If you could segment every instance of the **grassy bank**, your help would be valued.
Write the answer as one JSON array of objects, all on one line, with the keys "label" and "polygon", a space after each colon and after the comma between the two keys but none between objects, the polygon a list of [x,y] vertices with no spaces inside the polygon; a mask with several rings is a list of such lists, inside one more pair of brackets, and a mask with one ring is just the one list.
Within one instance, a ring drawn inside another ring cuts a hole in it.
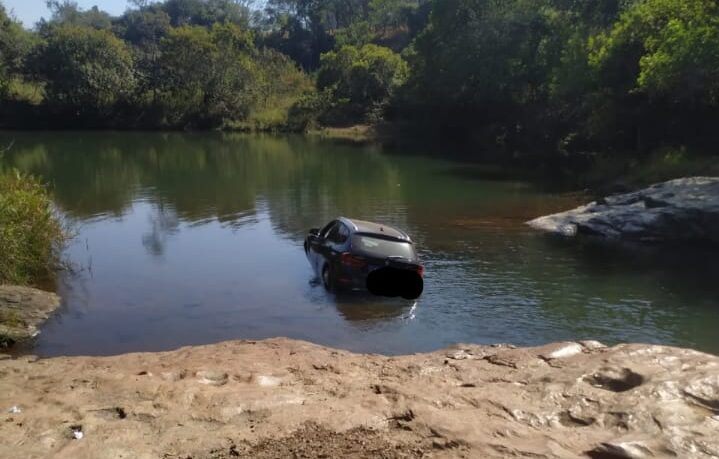
[{"label": "grassy bank", "polygon": [[65,233],[53,210],[47,189],[35,178],[13,171],[0,171],[0,255],[0,284],[8,284],[25,285],[34,284],[49,277],[59,264],[59,251],[65,239]]},{"label": "grassy bank", "polygon": [[355,143],[365,143],[380,142],[382,139],[377,134],[376,127],[371,125],[361,124],[345,127],[326,127],[322,126],[308,131],[306,135],[318,137],[325,139],[348,141]]}]

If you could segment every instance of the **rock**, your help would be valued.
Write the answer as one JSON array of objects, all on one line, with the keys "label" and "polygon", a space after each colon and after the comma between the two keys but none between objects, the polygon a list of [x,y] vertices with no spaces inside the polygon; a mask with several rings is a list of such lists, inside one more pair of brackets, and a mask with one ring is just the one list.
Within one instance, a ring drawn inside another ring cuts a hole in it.
[{"label": "rock", "polygon": [[474,356],[469,353],[465,350],[460,350],[456,351],[450,352],[446,354],[446,357],[453,360],[464,360],[476,358]]},{"label": "rock", "polygon": [[38,327],[47,320],[50,316],[61,304],[60,299],[57,295],[28,287],[6,286],[0,286],[0,347],[9,347],[20,341],[31,339],[39,333]]},{"label": "rock", "polygon": [[579,341],[579,345],[580,343],[586,350],[591,351],[602,349],[605,349],[607,346],[602,343],[598,341],[592,340],[582,340],[584,341]]},{"label": "rock", "polygon": [[[51,358],[32,364],[22,359],[0,360],[0,408],[5,422],[0,422],[0,439],[0,457],[57,458],[157,457],[211,459],[283,457],[484,458],[528,457],[563,458],[713,458],[719,456],[719,357],[684,349],[652,345],[623,345],[603,348],[595,343],[561,343],[532,348],[519,348],[465,345],[432,353],[392,357],[352,354],[292,340],[277,339],[257,342],[233,342],[184,349],[173,352],[101,357]],[[336,371],[317,370],[318,362],[329,362]],[[84,433],[81,440],[75,439],[74,430]],[[8,412],[16,405],[22,413]]]},{"label": "rock", "polygon": [[684,394],[690,397],[698,403],[710,409],[719,412],[719,373],[718,373],[691,382],[691,384],[684,388]]},{"label": "rock", "polygon": [[182,370],[178,370],[162,372],[160,375],[162,379],[167,381],[174,382],[184,379],[187,375],[187,371],[183,369]]},{"label": "rock", "polygon": [[571,342],[573,343],[562,343],[558,345],[550,346],[544,351],[539,354],[540,357],[546,360],[550,360],[566,358],[574,356],[582,353],[584,349],[580,344]]},{"label": "rock", "polygon": [[275,377],[271,376],[259,375],[256,379],[257,384],[263,387],[274,387],[279,386],[282,382],[280,378]]},{"label": "rock", "polygon": [[703,177],[695,177],[674,180],[654,185],[645,189],[630,193],[608,197],[570,211],[538,218],[527,223],[533,228],[564,236],[591,235],[605,238],[647,242],[691,242],[695,241],[719,244],[719,178]]},{"label": "rock", "polygon": [[613,443],[603,443],[593,450],[590,455],[593,457],[624,459],[643,459],[651,457],[657,457],[646,445],[640,442],[615,442]]},{"label": "rock", "polygon": [[216,386],[222,386],[228,382],[228,374],[224,372],[218,371],[211,370],[207,371],[199,371],[195,374],[201,384],[206,384]]}]

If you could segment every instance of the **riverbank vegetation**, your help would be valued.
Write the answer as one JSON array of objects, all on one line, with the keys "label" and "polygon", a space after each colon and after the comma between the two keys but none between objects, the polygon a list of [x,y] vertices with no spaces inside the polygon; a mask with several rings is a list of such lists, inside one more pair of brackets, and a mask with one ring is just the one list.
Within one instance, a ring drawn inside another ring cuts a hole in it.
[{"label": "riverbank vegetation", "polygon": [[5,284],[23,285],[32,284],[45,279],[58,267],[60,249],[65,239],[65,233],[54,213],[47,190],[36,178],[13,171],[0,171],[0,255],[0,285]]},{"label": "riverbank vegetation", "polygon": [[139,0],[119,18],[95,8],[84,11],[71,1],[49,1],[53,16],[26,30],[0,9],[0,126],[11,127],[213,128],[248,130],[305,130],[318,127],[341,128],[359,124],[372,125],[385,136],[397,138],[435,138],[500,158],[532,155],[593,161],[593,155],[640,156],[668,148],[715,154],[719,116],[719,5],[713,0],[605,0],[590,2],[563,0],[347,0],[270,0],[263,2],[228,0],[168,0],[153,2]]}]

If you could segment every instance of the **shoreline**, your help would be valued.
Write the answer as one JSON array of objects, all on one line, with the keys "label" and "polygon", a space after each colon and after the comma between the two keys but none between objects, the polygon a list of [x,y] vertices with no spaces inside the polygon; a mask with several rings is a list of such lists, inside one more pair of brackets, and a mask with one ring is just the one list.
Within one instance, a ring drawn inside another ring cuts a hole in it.
[{"label": "shoreline", "polygon": [[719,424],[719,394],[719,357],[685,349],[654,345],[626,344],[608,348],[597,342],[569,342],[533,347],[458,345],[432,353],[393,357],[357,354],[284,338],[259,341],[235,341],[158,353],[139,353],[108,357],[67,357],[40,359],[30,356],[0,360],[0,407],[4,410],[0,433],[8,441],[0,446],[0,456],[76,458],[184,458],[279,457],[296,454],[300,457],[372,457],[395,458],[420,457],[640,457],[673,453],[683,457],[711,457],[719,451],[719,439],[712,435]]},{"label": "shoreline", "polygon": [[515,155],[500,151],[488,150],[480,145],[457,143],[450,139],[442,139],[432,135],[424,139],[412,131],[406,132],[390,125],[376,124],[359,124],[345,127],[320,126],[306,131],[294,131],[273,129],[257,130],[223,129],[189,129],[86,128],[29,128],[19,129],[0,127],[0,134],[11,138],[13,133],[27,134],[37,132],[68,133],[112,133],[118,135],[181,135],[204,134],[252,136],[292,137],[296,136],[323,141],[344,143],[359,146],[375,146],[385,149],[390,153],[411,151],[415,154],[451,161],[473,167],[487,169],[487,174],[479,174],[490,179],[516,179],[532,183],[542,190],[550,192],[568,192],[581,191],[590,192],[598,196],[633,191],[655,183],[683,177],[698,175],[719,175],[719,167],[709,154],[698,152],[688,152],[683,149],[665,149],[637,156],[637,152],[625,152],[630,154],[583,152],[567,156],[549,151],[538,152],[524,151]]}]

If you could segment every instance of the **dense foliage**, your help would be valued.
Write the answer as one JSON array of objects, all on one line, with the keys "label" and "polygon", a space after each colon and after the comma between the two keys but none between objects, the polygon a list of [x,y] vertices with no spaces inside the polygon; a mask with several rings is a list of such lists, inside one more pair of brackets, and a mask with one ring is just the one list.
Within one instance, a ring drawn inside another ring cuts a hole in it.
[{"label": "dense foliage", "polygon": [[395,90],[405,83],[409,70],[405,61],[390,49],[371,44],[367,44],[361,47],[346,45],[337,50],[323,54],[317,81],[318,90],[328,92],[337,105],[334,109],[334,117],[354,119],[361,119],[371,113],[376,113],[382,109],[382,104],[390,100]]},{"label": "dense foliage", "polygon": [[40,79],[45,82],[46,101],[52,106],[67,108],[78,113],[90,110],[94,114],[103,114],[116,105],[118,101],[129,96],[135,87],[132,58],[129,48],[119,39],[107,30],[100,30],[88,27],[77,27],[65,24],[51,27],[45,33],[45,39],[35,52],[33,67]]},{"label": "dense foliage", "polygon": [[53,212],[47,190],[34,178],[15,172],[0,172],[0,254],[0,283],[21,284],[31,283],[50,275],[55,268],[58,260],[58,252],[64,240],[64,234],[60,225]]},{"label": "dense foliage", "polygon": [[[281,129],[287,125],[287,114],[292,104],[312,88],[311,81],[291,59],[273,50],[256,46],[254,30],[249,27],[251,11],[239,2],[231,0],[168,0],[162,3],[134,2],[137,6],[119,17],[113,17],[95,8],[83,11],[73,2],[47,2],[53,12],[50,19],[37,24],[34,32],[26,32],[0,9],[0,95],[4,100],[0,110],[0,122],[13,127],[44,125],[82,127],[163,128],[212,128],[221,127]],[[13,82],[32,87],[38,96],[33,99],[12,96],[10,89]]]},{"label": "dense foliage", "polygon": [[511,154],[534,151],[566,154],[597,151],[652,151],[662,147],[685,146],[709,150],[718,137],[719,105],[719,4],[714,0],[383,0],[270,0],[255,3],[241,0],[138,0],[121,17],[112,17],[97,9],[81,10],[72,1],[49,2],[54,15],[27,32],[0,10],[0,95],[3,99],[3,123],[33,124],[43,120],[106,125],[122,127],[217,127],[251,129],[304,129],[313,123],[329,124],[378,123],[486,147],[482,150]]}]

